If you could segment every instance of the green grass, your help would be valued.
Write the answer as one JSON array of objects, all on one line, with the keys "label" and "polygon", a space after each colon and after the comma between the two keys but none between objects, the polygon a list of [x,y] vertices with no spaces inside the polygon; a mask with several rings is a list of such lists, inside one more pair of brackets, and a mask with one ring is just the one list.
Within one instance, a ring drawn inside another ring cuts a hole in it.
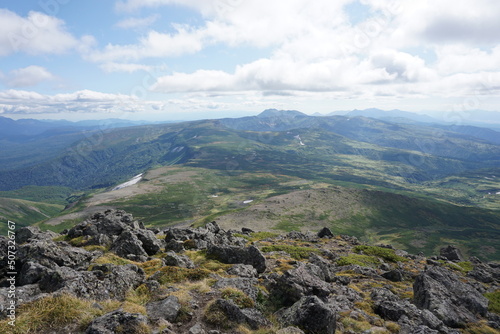
[{"label": "green grass", "polygon": [[353,248],[353,251],[357,253],[362,253],[366,255],[376,256],[390,262],[406,262],[409,260],[403,257],[402,257],[395,254],[395,250],[387,248],[380,247],[374,246],[358,245]]},{"label": "green grass", "polygon": [[488,310],[491,312],[495,313],[500,314],[500,290],[497,290],[497,291],[489,293],[487,293],[484,295],[489,301]]},{"label": "green grass", "polygon": [[350,255],[340,257],[337,261],[337,265],[342,266],[353,265],[357,265],[367,267],[375,267],[379,265],[380,261],[377,257],[369,255],[357,254],[348,254]]},{"label": "green grass", "polygon": [[308,247],[304,247],[288,245],[272,245],[268,246],[263,246],[261,249],[262,252],[276,252],[283,251],[289,254],[293,258],[299,260],[303,259],[307,259],[312,253],[319,253],[320,251],[319,249]]}]

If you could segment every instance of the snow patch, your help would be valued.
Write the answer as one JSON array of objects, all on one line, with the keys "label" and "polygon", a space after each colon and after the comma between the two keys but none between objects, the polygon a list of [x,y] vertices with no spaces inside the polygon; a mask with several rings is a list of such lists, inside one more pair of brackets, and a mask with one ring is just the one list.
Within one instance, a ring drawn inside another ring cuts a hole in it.
[{"label": "snow patch", "polygon": [[119,185],[112,189],[112,191],[118,190],[135,184],[139,182],[142,179],[143,173],[142,173],[135,176],[130,180],[126,182]]},{"label": "snow patch", "polygon": [[248,204],[254,201],[252,200],[246,200],[242,202],[244,203],[242,204]]}]

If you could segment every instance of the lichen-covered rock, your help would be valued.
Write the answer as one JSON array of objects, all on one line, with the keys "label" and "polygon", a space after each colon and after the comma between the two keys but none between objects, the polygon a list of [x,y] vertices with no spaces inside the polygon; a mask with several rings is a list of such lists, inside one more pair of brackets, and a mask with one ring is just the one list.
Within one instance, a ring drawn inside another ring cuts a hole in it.
[{"label": "lichen-covered rock", "polygon": [[336,316],[334,311],[324,303],[317,296],[306,296],[303,297],[289,308],[282,312],[280,315],[281,322],[287,325],[294,325],[303,330],[305,334],[334,334],[336,329]]},{"label": "lichen-covered rock", "polygon": [[228,287],[233,287],[242,291],[249,296],[252,300],[256,301],[258,293],[258,289],[257,286],[259,282],[256,278],[219,278],[212,288],[217,289],[222,289]]},{"label": "lichen-covered rock", "polygon": [[235,265],[228,269],[227,272],[229,275],[233,275],[246,278],[253,278],[258,276],[258,274],[256,270],[253,266],[249,265],[241,264],[235,264]]},{"label": "lichen-covered rock", "polygon": [[[289,306],[301,299],[302,297],[314,295],[325,300],[334,290],[331,285],[319,278],[315,273],[320,270],[316,265],[300,263],[296,268],[287,271],[282,275],[276,277],[274,282],[271,282],[270,287],[272,298],[280,302],[285,306]],[[310,269],[315,267],[318,269],[314,271]]]},{"label": "lichen-covered rock", "polygon": [[170,296],[165,299],[158,301],[147,303],[146,308],[148,317],[155,320],[160,319],[164,319],[170,322],[174,322],[178,315],[181,308],[181,305],[178,298],[175,296]]},{"label": "lichen-covered rock", "polygon": [[[225,327],[229,327],[230,323],[237,324],[247,324],[251,328],[255,330],[260,327],[269,325],[269,322],[258,310],[249,308],[241,309],[231,300],[222,299],[218,299],[207,308],[206,318],[215,325]],[[210,314],[216,314],[221,313],[227,318],[223,320],[228,323],[217,323],[213,320],[220,320],[218,316],[214,319],[210,319]]]},{"label": "lichen-covered rock", "polygon": [[106,314],[93,320],[84,334],[116,334],[114,333],[131,334],[144,333],[148,326],[148,321],[146,317],[140,314],[129,313],[118,310]]},{"label": "lichen-covered rock", "polygon": [[165,256],[162,261],[168,266],[175,266],[185,268],[194,268],[195,266],[191,259],[188,257],[184,255],[180,255],[175,253],[176,252],[169,251]]},{"label": "lichen-covered rock", "polygon": [[50,240],[58,236],[58,234],[54,232],[50,231],[42,232],[39,227],[35,226],[26,226],[28,227],[23,227],[18,230],[15,235],[17,244],[22,244],[29,241],[30,239],[43,240]]},{"label": "lichen-covered rock", "polygon": [[263,273],[266,269],[266,261],[264,256],[259,249],[254,246],[247,247],[243,248],[235,246],[220,246],[214,245],[209,247],[207,251],[207,256],[215,259],[223,263],[230,264],[235,264],[239,263],[243,264],[252,265],[256,269],[258,273]]},{"label": "lichen-covered rock", "polygon": [[118,238],[114,242],[110,249],[112,251],[118,255],[122,257],[136,260],[140,260],[145,261],[148,255],[142,246],[143,244],[133,232],[127,230],[122,232]]},{"label": "lichen-covered rock", "polygon": [[486,316],[488,309],[488,300],[472,287],[468,284],[463,282],[456,274],[447,269],[435,266],[419,275],[416,279],[414,285],[414,296],[415,304],[420,308],[429,310],[448,326],[457,328],[465,326],[466,323],[478,321],[477,315]]}]

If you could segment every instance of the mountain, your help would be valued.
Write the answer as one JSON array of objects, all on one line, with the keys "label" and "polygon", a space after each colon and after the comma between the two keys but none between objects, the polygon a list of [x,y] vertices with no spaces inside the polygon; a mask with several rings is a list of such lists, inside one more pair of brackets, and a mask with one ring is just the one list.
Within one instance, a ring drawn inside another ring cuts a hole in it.
[{"label": "mountain", "polygon": [[267,109],[256,116],[258,117],[265,118],[274,117],[278,118],[285,117],[308,116],[307,115],[301,112],[294,110],[283,110],[271,109]]},{"label": "mountain", "polygon": [[[351,236],[334,234],[329,228],[301,233],[296,231],[282,234],[249,230],[244,227],[238,230],[225,230],[214,221],[201,228],[148,229],[130,214],[121,210],[106,210],[92,215],[61,234],[40,231],[37,227],[19,228],[16,234],[17,251],[15,265],[0,267],[0,299],[15,302],[15,318],[7,306],[0,310],[0,327],[7,333],[204,333],[283,333],[324,334],[369,332],[388,333],[496,333],[499,325],[500,270],[497,263],[484,262],[476,258],[464,259],[461,249],[450,245],[439,249],[430,257],[411,254],[386,244],[366,244]],[[0,235],[0,245],[6,248],[10,240]],[[1,256],[0,261],[7,264],[8,256]],[[17,283],[13,291],[12,277]]]},{"label": "mountain", "polygon": [[343,115],[352,117],[361,116],[380,119],[383,120],[389,120],[407,119],[412,120],[418,122],[430,123],[434,123],[439,122],[438,120],[429,116],[395,109],[393,110],[388,110],[388,111],[375,108],[368,108],[370,109],[359,110],[355,109]]}]

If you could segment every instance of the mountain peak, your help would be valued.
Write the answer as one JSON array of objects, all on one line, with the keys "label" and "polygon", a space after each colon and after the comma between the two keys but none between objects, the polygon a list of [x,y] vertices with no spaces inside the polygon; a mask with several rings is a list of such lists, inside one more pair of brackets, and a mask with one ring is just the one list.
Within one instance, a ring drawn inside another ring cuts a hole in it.
[{"label": "mountain peak", "polygon": [[302,116],[307,116],[307,115],[303,113],[296,110],[284,110],[270,109],[266,109],[258,115],[256,116],[259,117],[284,117],[289,116],[287,117]]}]

